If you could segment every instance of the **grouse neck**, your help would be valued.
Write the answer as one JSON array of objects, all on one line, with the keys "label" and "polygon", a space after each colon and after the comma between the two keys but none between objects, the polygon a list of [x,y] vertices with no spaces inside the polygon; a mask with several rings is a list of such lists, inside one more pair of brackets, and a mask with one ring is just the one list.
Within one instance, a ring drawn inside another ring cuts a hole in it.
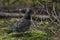
[{"label": "grouse neck", "polygon": [[25,13],[25,14],[24,18],[27,19],[31,20],[29,19],[31,19],[31,15],[32,11],[31,10],[27,10]]},{"label": "grouse neck", "polygon": [[30,21],[31,17],[31,14],[30,13],[26,13],[24,17],[25,19],[29,19]]}]

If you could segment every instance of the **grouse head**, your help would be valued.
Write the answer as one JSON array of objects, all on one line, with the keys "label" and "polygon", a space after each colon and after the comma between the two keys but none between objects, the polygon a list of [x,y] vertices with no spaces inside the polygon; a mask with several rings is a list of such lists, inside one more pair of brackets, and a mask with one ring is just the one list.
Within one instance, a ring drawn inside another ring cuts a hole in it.
[{"label": "grouse head", "polygon": [[24,16],[23,18],[25,19],[29,19],[30,21],[31,18],[32,10],[29,8],[25,9],[22,9],[21,12],[26,14]]},{"label": "grouse head", "polygon": [[31,19],[32,10],[30,9],[26,9],[25,15],[24,18],[27,19]]}]

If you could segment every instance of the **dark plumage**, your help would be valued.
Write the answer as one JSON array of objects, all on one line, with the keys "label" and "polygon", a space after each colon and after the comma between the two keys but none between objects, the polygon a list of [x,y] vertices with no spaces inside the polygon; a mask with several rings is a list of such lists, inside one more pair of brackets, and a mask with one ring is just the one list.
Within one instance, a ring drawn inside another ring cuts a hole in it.
[{"label": "dark plumage", "polygon": [[29,9],[27,9],[23,18],[20,20],[14,23],[10,29],[9,29],[7,33],[10,34],[8,33],[17,32],[23,32],[27,31],[30,27],[31,23],[31,12],[33,12]]}]

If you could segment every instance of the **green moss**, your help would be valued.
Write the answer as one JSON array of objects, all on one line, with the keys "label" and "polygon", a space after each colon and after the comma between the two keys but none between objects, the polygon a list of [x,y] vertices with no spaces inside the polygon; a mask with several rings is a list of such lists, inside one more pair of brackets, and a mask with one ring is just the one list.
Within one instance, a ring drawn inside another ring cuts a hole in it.
[{"label": "green moss", "polygon": [[5,30],[7,30],[7,28],[3,29],[5,28],[1,28],[0,33],[0,40],[14,40],[16,36],[17,37],[19,38],[17,39],[28,40],[35,40],[36,39],[37,40],[42,38],[43,39],[47,39],[45,38],[47,35],[48,34],[42,31],[40,31],[36,30],[38,31],[30,30],[32,31],[27,31],[23,34],[18,33],[16,32],[9,34],[7,34]]}]

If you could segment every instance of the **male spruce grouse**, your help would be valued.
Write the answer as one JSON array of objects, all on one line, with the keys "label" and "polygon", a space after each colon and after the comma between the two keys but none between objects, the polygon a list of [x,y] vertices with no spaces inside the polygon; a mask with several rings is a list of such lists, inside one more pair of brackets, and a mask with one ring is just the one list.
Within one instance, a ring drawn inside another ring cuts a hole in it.
[{"label": "male spruce grouse", "polygon": [[[31,9],[26,9],[25,14],[22,18],[21,20],[15,22],[12,26],[7,32],[9,34],[13,32],[22,32],[22,33],[26,31],[28,31],[29,27],[30,29],[31,21],[31,13],[32,13]],[[23,12],[25,10],[20,10]]]}]

